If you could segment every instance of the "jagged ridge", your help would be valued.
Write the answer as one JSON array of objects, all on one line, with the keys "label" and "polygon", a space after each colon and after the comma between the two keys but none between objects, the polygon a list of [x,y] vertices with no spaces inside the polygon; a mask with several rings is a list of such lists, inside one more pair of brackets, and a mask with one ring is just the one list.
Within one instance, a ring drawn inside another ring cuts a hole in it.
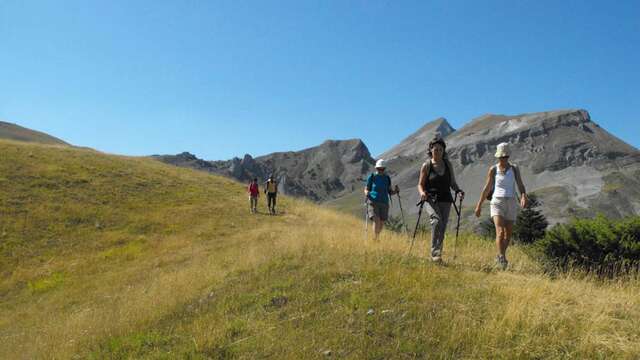
[{"label": "jagged ridge", "polygon": [[175,165],[194,168],[228,176],[241,181],[249,181],[254,178],[264,181],[269,175],[273,175],[279,180],[279,191],[293,196],[306,197],[315,201],[321,201],[335,198],[360,186],[362,177],[372,169],[374,161],[366,145],[359,138],[349,140],[327,140],[320,145],[299,151],[279,152],[254,158],[247,153],[242,159],[236,158],[225,161],[204,161],[189,153],[184,153],[173,156],[169,155],[155,156],[158,160]]}]

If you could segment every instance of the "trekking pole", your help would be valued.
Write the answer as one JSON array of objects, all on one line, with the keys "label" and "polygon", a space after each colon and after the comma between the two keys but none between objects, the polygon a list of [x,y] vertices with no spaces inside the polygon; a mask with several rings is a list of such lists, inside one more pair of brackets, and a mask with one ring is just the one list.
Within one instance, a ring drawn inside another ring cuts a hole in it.
[{"label": "trekking pole", "polygon": [[[456,232],[454,242],[454,246],[453,257],[454,261],[456,257],[456,245],[458,237],[459,231],[461,214],[462,206],[462,200],[463,202],[462,196],[458,197],[459,192],[456,192],[455,195],[453,204],[455,210],[457,214],[457,219]],[[460,205],[456,206],[456,202],[459,198],[459,204]]]},{"label": "trekking pole", "polygon": [[411,243],[409,251],[407,255],[408,256],[410,255],[415,241],[415,239],[420,221],[424,203],[426,201],[422,200],[415,205],[420,207],[419,208],[418,216]]},{"label": "trekking pole", "polygon": [[404,230],[406,235],[408,235],[408,229],[405,220],[403,209],[401,203],[401,199],[399,191],[397,194],[399,203],[399,207],[401,212],[401,214]]},{"label": "trekking pole", "polygon": [[367,240],[368,224],[368,217],[369,219],[368,212],[368,199],[369,198],[365,197],[364,206],[365,225],[364,232],[364,238],[365,242]]}]

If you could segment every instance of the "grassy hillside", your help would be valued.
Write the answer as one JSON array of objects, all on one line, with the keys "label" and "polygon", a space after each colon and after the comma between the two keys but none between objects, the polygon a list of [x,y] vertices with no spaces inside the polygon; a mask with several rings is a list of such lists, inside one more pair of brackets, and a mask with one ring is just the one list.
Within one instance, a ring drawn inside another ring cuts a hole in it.
[{"label": "grassy hillside", "polygon": [[148,159],[111,156],[86,150],[68,149],[0,141],[0,315],[0,358],[194,358],[392,358],[637,358],[640,354],[640,288],[637,280],[603,283],[576,275],[552,279],[545,275],[517,247],[510,251],[511,270],[499,273],[492,268],[493,245],[466,234],[460,237],[456,250],[458,257],[452,262],[452,238],[446,239],[447,264],[439,266],[423,261],[426,239],[419,239],[411,257],[406,257],[407,243],[404,237],[387,234],[378,242],[364,241],[361,220],[300,201],[280,198],[281,216],[250,215],[243,185],[199,172],[173,167]]},{"label": "grassy hillside", "polygon": [[0,121],[0,139],[16,141],[33,142],[43,144],[68,146],[69,144],[59,139],[44,133],[25,128],[14,124]]}]

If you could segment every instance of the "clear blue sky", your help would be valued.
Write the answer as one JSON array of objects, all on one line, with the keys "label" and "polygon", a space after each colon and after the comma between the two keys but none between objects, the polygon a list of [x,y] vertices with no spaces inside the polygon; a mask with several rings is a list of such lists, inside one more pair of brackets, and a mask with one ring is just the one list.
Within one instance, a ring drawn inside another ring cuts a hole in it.
[{"label": "clear blue sky", "polygon": [[0,119],[49,133],[72,143],[112,153],[133,155],[168,154],[189,151],[208,160],[307,148],[329,139],[362,138],[375,156],[392,146],[430,120],[444,115],[455,128],[484,113],[514,114],[564,108],[586,108],[598,124],[637,148],[640,144],[640,1],[505,1],[385,1],[371,0],[299,1],[54,1],[0,0]]}]

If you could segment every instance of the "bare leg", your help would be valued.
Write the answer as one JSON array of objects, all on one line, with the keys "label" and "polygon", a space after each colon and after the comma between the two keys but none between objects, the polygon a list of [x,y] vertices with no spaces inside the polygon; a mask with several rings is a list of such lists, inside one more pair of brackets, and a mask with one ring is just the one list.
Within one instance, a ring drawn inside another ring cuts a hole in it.
[{"label": "bare leg", "polygon": [[496,238],[496,245],[499,255],[504,256],[505,254],[506,248],[504,245],[506,237],[506,233],[505,222],[504,218],[501,216],[495,215],[497,216],[493,216],[494,226],[495,224]]},{"label": "bare leg", "polygon": [[508,247],[510,244],[510,240],[513,232],[513,228],[514,222],[508,220],[504,220],[505,238],[504,237],[503,248],[503,252],[502,254],[506,256],[506,251]]},{"label": "bare leg", "polygon": [[384,222],[377,216],[375,216],[374,219],[374,227],[375,239],[377,240],[379,235],[383,228],[384,224]]}]

